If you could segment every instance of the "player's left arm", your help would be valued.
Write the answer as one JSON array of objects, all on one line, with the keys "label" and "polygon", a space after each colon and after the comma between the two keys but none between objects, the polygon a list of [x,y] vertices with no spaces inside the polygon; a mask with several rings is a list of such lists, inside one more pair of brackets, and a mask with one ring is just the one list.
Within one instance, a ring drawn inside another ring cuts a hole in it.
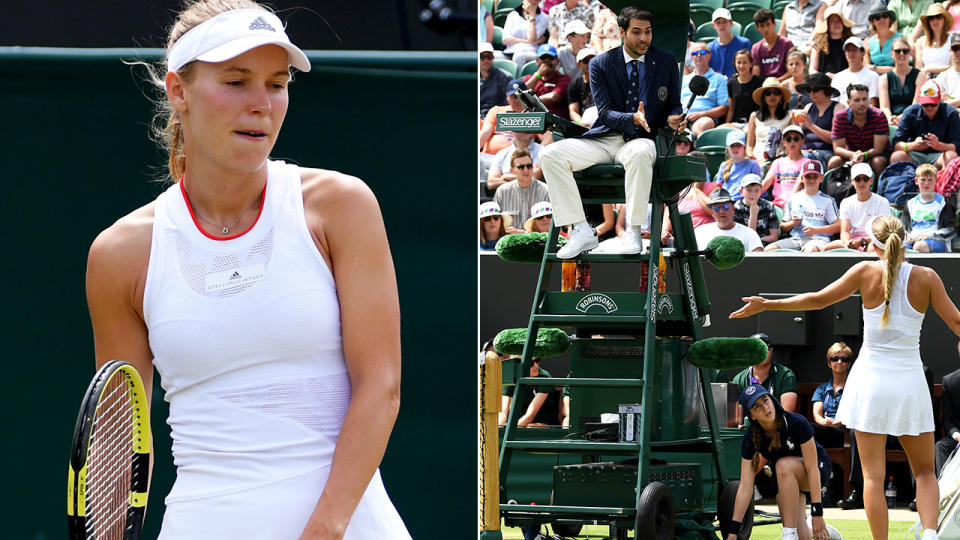
[{"label": "player's left arm", "polygon": [[329,171],[304,170],[304,201],[309,229],[334,275],[340,308],[343,351],[351,385],[351,401],[337,442],[327,483],[301,537],[302,539],[341,538],[354,511],[382,458],[399,409],[401,384],[400,315],[395,271],[379,206],[373,192],[359,179]]},{"label": "player's left arm", "polygon": [[[745,297],[741,300],[747,304],[730,314],[730,318],[745,318],[763,311],[773,310],[782,311],[797,311],[818,310],[831,305],[850,296],[860,288],[864,274],[869,267],[870,261],[863,261],[850,268],[843,276],[819,291],[805,293],[782,299],[767,299],[757,296]],[[958,335],[960,335],[960,326],[958,326]]]}]

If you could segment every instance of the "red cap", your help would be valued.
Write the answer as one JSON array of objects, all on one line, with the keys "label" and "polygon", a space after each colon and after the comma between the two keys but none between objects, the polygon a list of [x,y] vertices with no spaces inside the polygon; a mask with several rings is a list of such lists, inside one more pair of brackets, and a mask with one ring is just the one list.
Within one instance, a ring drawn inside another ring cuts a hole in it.
[{"label": "red cap", "polygon": [[928,80],[920,87],[918,102],[920,104],[938,104],[941,100],[941,89],[938,84],[938,83],[933,80]]},{"label": "red cap", "polygon": [[817,160],[811,160],[813,159],[805,161],[801,167],[801,177],[805,176],[810,173],[815,173],[823,177],[823,171],[821,163]]}]

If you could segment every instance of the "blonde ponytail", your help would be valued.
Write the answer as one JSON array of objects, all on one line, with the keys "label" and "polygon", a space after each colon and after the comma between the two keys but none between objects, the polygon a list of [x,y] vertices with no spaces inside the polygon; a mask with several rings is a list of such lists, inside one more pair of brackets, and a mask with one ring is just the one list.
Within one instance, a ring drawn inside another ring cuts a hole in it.
[{"label": "blonde ponytail", "polygon": [[884,247],[882,258],[885,264],[885,269],[881,279],[884,291],[884,308],[881,319],[880,327],[885,328],[889,322],[890,302],[892,297],[893,289],[899,269],[900,263],[904,255],[903,243],[905,232],[902,222],[889,215],[875,218],[872,223],[871,232],[872,240],[883,243]]}]

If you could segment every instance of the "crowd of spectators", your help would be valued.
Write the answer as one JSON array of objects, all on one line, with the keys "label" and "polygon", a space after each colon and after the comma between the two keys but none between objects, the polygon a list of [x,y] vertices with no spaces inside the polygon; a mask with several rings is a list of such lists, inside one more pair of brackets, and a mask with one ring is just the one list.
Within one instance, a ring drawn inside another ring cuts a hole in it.
[{"label": "crowd of spectators", "polygon": [[[960,174],[948,165],[957,157],[960,134],[960,49],[960,2],[933,3],[929,0],[792,0],[779,13],[761,8],[753,15],[756,42],[737,34],[730,10],[721,7],[712,12],[713,39],[696,41],[692,21],[683,65],[682,102],[687,104],[689,79],[698,74],[709,80],[707,93],[695,98],[687,111],[687,131],[677,148],[680,154],[697,148],[697,139],[717,128],[726,131],[726,157],[685,193],[680,205],[695,215],[695,226],[716,225],[716,201],[729,198],[734,222],[757,233],[763,250],[792,249],[807,251],[861,248],[864,223],[879,213],[900,214],[909,231],[916,227],[913,250],[938,252],[949,251],[955,235],[956,193],[936,191],[945,174]],[[551,134],[497,132],[495,119],[499,113],[524,110],[514,92],[531,89],[555,115],[589,127],[598,119],[590,88],[588,64],[594,57],[620,45],[616,14],[596,0],[524,0],[507,14],[499,31],[488,32],[491,17],[482,11],[480,58],[480,202],[494,201],[518,226],[528,220],[533,204],[550,201],[547,189],[540,189],[539,149],[554,142]],[[899,162],[909,162],[909,178],[898,198],[877,195],[885,171]],[[614,204],[586,208],[589,223],[613,238],[618,214]],[[518,150],[526,150],[533,167],[529,174],[511,167]],[[846,191],[827,191],[835,178],[846,185]],[[663,240],[670,245],[669,222],[663,224]],[[520,177],[531,177],[531,183],[513,184]],[[714,189],[723,189],[724,194],[710,198]],[[524,231],[510,227],[505,233]]]}]

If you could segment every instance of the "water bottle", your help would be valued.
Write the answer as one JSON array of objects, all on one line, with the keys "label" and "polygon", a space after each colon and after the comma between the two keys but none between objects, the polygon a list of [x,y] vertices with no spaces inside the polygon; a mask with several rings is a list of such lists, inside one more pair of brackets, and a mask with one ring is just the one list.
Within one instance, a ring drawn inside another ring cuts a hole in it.
[{"label": "water bottle", "polygon": [[897,491],[893,476],[890,476],[884,492],[888,509],[889,508],[895,508],[897,499]]}]

